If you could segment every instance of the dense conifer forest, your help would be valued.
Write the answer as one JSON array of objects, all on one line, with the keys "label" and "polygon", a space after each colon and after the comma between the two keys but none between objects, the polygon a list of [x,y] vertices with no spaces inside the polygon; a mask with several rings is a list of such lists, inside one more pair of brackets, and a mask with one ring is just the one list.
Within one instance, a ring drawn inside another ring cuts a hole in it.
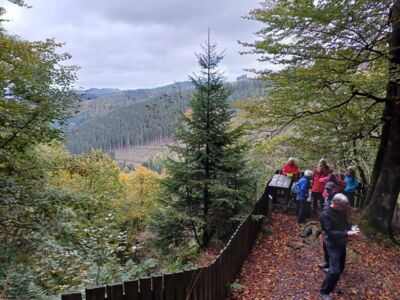
[{"label": "dense conifer forest", "polygon": [[[89,152],[92,148],[103,149],[109,151],[116,148],[128,148],[161,141],[171,137],[174,125],[178,122],[180,115],[187,109],[190,98],[194,90],[193,85],[189,82],[179,82],[167,86],[151,89],[121,91],[109,90],[95,90],[81,91],[81,106],[79,114],[70,119],[70,127],[67,140],[67,148],[73,153]],[[267,91],[261,81],[248,79],[243,77],[234,82],[226,84],[230,94],[228,101],[232,103],[266,95]]]}]

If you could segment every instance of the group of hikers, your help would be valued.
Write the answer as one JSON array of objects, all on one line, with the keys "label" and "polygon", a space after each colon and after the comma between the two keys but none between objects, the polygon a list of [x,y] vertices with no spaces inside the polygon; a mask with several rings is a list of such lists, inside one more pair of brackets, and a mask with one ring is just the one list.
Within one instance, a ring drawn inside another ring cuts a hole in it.
[{"label": "group of hikers", "polygon": [[355,195],[358,185],[358,180],[354,168],[349,167],[345,174],[335,173],[328,165],[326,159],[321,159],[318,165],[314,171],[306,170],[301,178],[299,170],[294,158],[290,157],[281,171],[283,175],[293,178],[292,183],[292,191],[295,192],[298,206],[297,213],[297,225],[303,226],[306,219],[310,214],[310,209],[316,215],[320,212],[320,221],[323,238],[323,247],[324,259],[318,266],[326,272],[326,277],[320,289],[320,297],[325,300],[332,299],[329,294],[334,290],[340,276],[344,270],[346,255],[346,246],[348,238],[356,237],[360,235],[360,231],[356,225],[352,225],[349,219],[355,203]]},{"label": "group of hikers", "polygon": [[354,208],[355,200],[355,194],[359,184],[354,168],[351,167],[347,168],[346,174],[342,173],[336,173],[330,168],[325,159],[321,159],[314,171],[306,170],[301,178],[299,169],[293,157],[290,157],[281,171],[283,175],[294,178],[292,183],[296,185],[296,189],[291,190],[296,193],[296,198],[298,206],[297,219],[298,226],[303,226],[306,219],[312,214],[316,215],[329,205],[334,195],[338,193],[342,193],[345,194],[349,201],[349,207]]}]

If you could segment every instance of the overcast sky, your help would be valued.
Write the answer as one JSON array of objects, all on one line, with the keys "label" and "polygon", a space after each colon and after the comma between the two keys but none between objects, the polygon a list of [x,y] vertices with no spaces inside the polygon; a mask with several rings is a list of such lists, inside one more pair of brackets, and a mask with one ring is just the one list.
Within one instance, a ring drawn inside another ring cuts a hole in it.
[{"label": "overcast sky", "polygon": [[218,43],[220,50],[226,49],[226,56],[220,66],[229,81],[245,73],[244,68],[257,67],[257,60],[255,55],[240,55],[238,52],[244,49],[236,42],[239,40],[249,42],[255,39],[254,33],[262,26],[254,21],[242,19],[252,9],[258,6],[258,0],[50,0],[26,0],[32,9],[20,8],[0,0],[0,5],[6,7],[8,11],[5,17],[11,21],[5,24],[6,29],[29,40],[42,40],[46,38],[54,38],[59,42],[65,42],[65,51],[69,52],[73,57],[71,62],[80,66],[78,86],[86,88],[93,87],[105,87],[127,89],[155,87],[187,79],[188,74],[198,70],[194,53],[200,51],[200,46],[207,37],[207,30],[210,26],[212,40]]}]

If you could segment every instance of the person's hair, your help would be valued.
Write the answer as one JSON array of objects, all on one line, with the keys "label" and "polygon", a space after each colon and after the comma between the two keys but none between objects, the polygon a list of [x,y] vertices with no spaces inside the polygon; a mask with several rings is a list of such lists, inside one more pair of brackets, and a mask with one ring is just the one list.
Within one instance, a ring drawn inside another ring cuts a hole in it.
[{"label": "person's hair", "polygon": [[347,197],[343,194],[342,193],[338,193],[332,198],[331,203],[333,203],[342,206],[344,206],[349,205],[349,201]]},{"label": "person's hair", "polygon": [[294,162],[296,160],[292,157],[289,157],[288,161],[290,162]]},{"label": "person's hair", "polygon": [[327,163],[326,159],[322,158],[321,158],[319,162],[319,165],[327,165]]},{"label": "person's hair", "polygon": [[310,170],[306,170],[304,174],[306,177],[312,177],[313,176],[313,172]]},{"label": "person's hair", "polygon": [[354,178],[356,175],[356,170],[352,167],[348,167],[347,169],[348,175],[351,177],[349,178]]}]

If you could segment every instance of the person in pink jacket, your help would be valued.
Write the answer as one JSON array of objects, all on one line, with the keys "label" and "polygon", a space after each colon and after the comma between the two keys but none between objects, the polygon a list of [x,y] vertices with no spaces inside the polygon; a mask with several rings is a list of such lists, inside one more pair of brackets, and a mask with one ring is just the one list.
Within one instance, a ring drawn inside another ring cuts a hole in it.
[{"label": "person in pink jacket", "polygon": [[[346,184],[340,177],[333,173],[328,176],[320,178],[319,181],[319,182],[324,184],[324,187],[327,182],[332,182],[336,184],[336,188],[333,192],[337,193],[342,190],[343,190],[346,185]],[[324,199],[327,195],[327,194],[326,190],[324,190],[323,195]]]},{"label": "person in pink jacket", "polygon": [[318,166],[314,172],[313,175],[312,194],[311,194],[313,206],[313,210],[315,214],[317,213],[318,209],[318,204],[321,210],[322,209],[324,201],[323,193],[324,191],[324,183],[318,181],[322,178],[327,176],[332,172],[327,163],[325,159],[321,159],[319,162]]}]

